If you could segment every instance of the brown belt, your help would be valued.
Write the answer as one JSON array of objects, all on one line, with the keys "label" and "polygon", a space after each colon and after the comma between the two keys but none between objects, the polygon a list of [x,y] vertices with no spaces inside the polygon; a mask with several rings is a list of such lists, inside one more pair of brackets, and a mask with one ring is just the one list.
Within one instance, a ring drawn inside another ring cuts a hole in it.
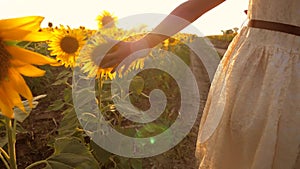
[{"label": "brown belt", "polygon": [[257,20],[250,20],[248,23],[248,25],[249,27],[265,29],[269,30],[282,32],[295,35],[298,36],[300,36],[300,27],[292,25],[280,23],[267,21]]}]

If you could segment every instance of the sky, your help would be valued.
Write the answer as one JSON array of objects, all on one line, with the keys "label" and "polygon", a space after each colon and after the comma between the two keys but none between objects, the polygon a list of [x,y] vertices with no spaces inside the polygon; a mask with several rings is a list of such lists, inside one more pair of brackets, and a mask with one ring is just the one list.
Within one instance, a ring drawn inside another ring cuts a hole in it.
[{"label": "sky", "polygon": [[[185,0],[151,0],[147,1],[143,0],[0,0],[1,11],[0,12],[0,19],[12,18],[16,17],[37,15],[46,17],[45,18],[41,26],[46,27],[48,22],[52,22],[57,27],[59,24],[68,25],[74,28],[81,26],[93,29],[97,28],[96,17],[104,10],[114,14],[121,22],[123,18],[128,18],[133,15],[148,13],[155,13],[167,15],[169,13],[177,6]],[[192,24],[196,28],[204,35],[211,35],[222,34],[221,30],[227,30],[235,27],[240,28],[247,18],[246,14],[244,12],[248,6],[248,0],[228,0],[223,3],[202,16]]]}]

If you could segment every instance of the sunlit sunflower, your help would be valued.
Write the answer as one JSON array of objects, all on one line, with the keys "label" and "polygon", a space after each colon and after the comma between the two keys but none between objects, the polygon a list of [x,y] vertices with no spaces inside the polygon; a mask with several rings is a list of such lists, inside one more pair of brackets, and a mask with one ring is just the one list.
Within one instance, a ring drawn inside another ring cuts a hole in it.
[{"label": "sunlit sunflower", "polygon": [[85,29],[85,33],[86,32],[88,38],[92,37],[96,32],[96,30]]},{"label": "sunlit sunflower", "polygon": [[107,51],[108,50],[112,51],[116,47],[115,45],[112,49],[112,44],[107,40],[107,36],[108,38],[120,41],[127,41],[136,40],[142,36],[138,34],[137,33],[134,37],[134,33],[125,31],[120,29],[111,29],[107,31],[105,30],[104,30],[95,34],[83,48],[81,52],[80,56],[78,60],[80,62],[82,71],[84,72],[88,72],[88,77],[92,77],[108,79],[113,79],[118,74],[119,77],[121,77],[122,73],[126,73],[126,71],[130,71],[132,69],[140,69],[144,67],[144,58],[141,58],[136,60],[131,63],[127,70],[123,70],[124,66],[119,69],[118,72],[111,73],[111,72],[113,68],[108,68],[102,69],[104,68],[99,67],[99,56],[104,55]]},{"label": "sunlit sunflower", "polygon": [[105,48],[105,46],[101,46],[100,48],[100,44],[105,44],[108,42],[101,36],[96,35],[98,36],[93,36],[89,41],[83,48],[81,52],[79,59],[78,57],[78,61],[80,64],[81,68],[85,73],[88,72],[88,77],[92,77],[103,78],[107,79],[108,78],[112,79],[115,77],[116,73],[110,73],[112,69],[113,68],[107,68],[105,69],[99,68],[98,63],[98,57],[99,53],[102,53]]},{"label": "sunlit sunflower", "polygon": [[104,10],[102,13],[103,14],[98,15],[96,19],[98,22],[98,28],[110,28],[115,27],[115,24],[117,20],[117,17],[116,17],[112,14],[107,11]]},{"label": "sunlit sunflower", "polygon": [[169,38],[163,41],[162,44],[161,48],[165,50],[174,51],[177,46],[178,48],[178,44],[179,45],[190,43],[194,41],[194,40],[197,36],[192,34],[182,33],[178,33]]},{"label": "sunlit sunflower", "polygon": [[50,58],[14,45],[13,41],[44,41],[50,38],[49,33],[39,32],[38,31],[40,28],[40,24],[44,17],[32,16],[27,17],[8,19],[0,20],[0,89],[0,108],[1,114],[10,118],[14,118],[14,114],[13,109],[15,106],[25,112],[25,110],[21,100],[21,96],[27,99],[31,105],[33,97],[31,92],[25,81],[22,76],[34,77],[43,76],[45,72],[32,65],[38,65],[53,64],[57,62],[55,60]]},{"label": "sunlit sunflower", "polygon": [[162,42],[162,49],[168,50],[174,46],[176,46],[180,41],[179,40],[172,37],[171,37],[167,39]]},{"label": "sunlit sunflower", "polygon": [[77,57],[82,46],[85,44],[86,36],[83,30],[81,29],[72,29],[69,27],[66,28],[62,25],[60,29],[54,29],[52,38],[51,39],[49,43],[49,50],[51,50],[51,54],[52,56],[56,56],[56,60],[66,67],[74,67],[75,65],[75,61]]}]

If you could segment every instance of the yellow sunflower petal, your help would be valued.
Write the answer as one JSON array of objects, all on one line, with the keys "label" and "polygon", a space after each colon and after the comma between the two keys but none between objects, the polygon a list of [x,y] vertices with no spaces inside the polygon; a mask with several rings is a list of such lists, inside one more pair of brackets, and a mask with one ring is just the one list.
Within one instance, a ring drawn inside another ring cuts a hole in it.
[{"label": "yellow sunflower petal", "polygon": [[17,59],[22,61],[26,63],[38,65],[53,64],[57,63],[56,60],[53,59],[37,53],[27,50],[26,49],[15,46],[6,46],[6,48],[11,55],[12,55],[13,59]]},{"label": "yellow sunflower petal", "polygon": [[9,40],[24,41],[30,41],[34,42],[39,41],[45,41],[50,39],[52,35],[50,33],[46,32],[32,32],[28,30],[14,29],[6,31],[0,31],[0,37],[5,41]]},{"label": "yellow sunflower petal", "polygon": [[62,64],[58,62],[57,62],[53,64],[49,64],[54,67],[58,66],[62,66]]},{"label": "yellow sunflower petal", "polygon": [[21,40],[22,38],[27,36],[30,32],[29,30],[13,29],[12,30],[2,31],[0,31],[0,35],[1,39],[5,41],[10,40]]},{"label": "yellow sunflower petal", "polygon": [[10,64],[14,67],[24,66],[28,64],[28,63],[20,61],[21,60],[15,59],[10,59]]},{"label": "yellow sunflower petal", "polygon": [[25,76],[32,77],[39,77],[44,75],[45,73],[45,71],[38,68],[29,64],[27,65],[26,65],[19,67],[15,67],[16,70],[20,73]]},{"label": "yellow sunflower petal", "polygon": [[10,77],[11,84],[16,91],[22,96],[28,100],[30,104],[31,107],[32,105],[32,101],[33,97],[31,92],[24,79],[23,78],[15,69],[11,68],[10,70],[9,68],[9,79]]},{"label": "yellow sunflower petal", "polygon": [[16,18],[6,19],[0,20],[0,29],[1,33],[3,31],[14,29],[20,29],[33,31],[37,31],[40,29],[40,25],[44,18],[45,17],[37,16],[26,16],[28,17],[24,17]]},{"label": "yellow sunflower petal", "polygon": [[13,118],[14,117],[14,113],[12,107],[11,108],[11,103],[5,98],[7,98],[6,93],[2,90],[4,89],[0,88],[0,109],[1,113],[9,118]]},{"label": "yellow sunflower petal", "polygon": [[14,89],[12,84],[11,84],[9,80],[7,81],[3,81],[2,83],[4,84],[2,84],[5,90],[7,98],[12,104],[12,109],[15,105],[16,106],[21,110],[25,112],[26,112],[23,104],[20,97],[19,93]]},{"label": "yellow sunflower petal", "polygon": [[13,117],[14,119],[14,115],[13,108],[12,110],[9,106],[8,107],[6,103],[5,103],[1,101],[5,101],[0,99],[0,110],[2,115],[7,116],[7,117],[12,119]]},{"label": "yellow sunflower petal", "polygon": [[47,32],[32,32],[28,34],[26,35],[28,36],[22,37],[24,38],[20,40],[27,41],[36,42],[41,41],[45,41],[49,40],[52,36],[51,33]]}]

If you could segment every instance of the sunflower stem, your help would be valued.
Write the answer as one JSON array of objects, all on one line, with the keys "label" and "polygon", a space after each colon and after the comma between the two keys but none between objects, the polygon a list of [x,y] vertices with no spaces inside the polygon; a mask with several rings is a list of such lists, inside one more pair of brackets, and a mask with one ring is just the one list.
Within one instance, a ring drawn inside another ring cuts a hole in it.
[{"label": "sunflower stem", "polygon": [[5,119],[6,121],[6,127],[8,138],[8,147],[9,161],[10,169],[17,169],[16,156],[15,146],[16,142],[16,122],[13,122],[12,119],[10,119],[6,117]]},{"label": "sunflower stem", "polygon": [[0,152],[0,157],[2,161],[7,169],[10,169],[9,165],[6,160],[7,159],[3,157],[1,153]]},{"label": "sunflower stem", "polygon": [[103,85],[103,80],[104,82],[103,77],[100,76],[99,80],[98,81],[99,98],[99,102],[100,109],[101,111],[102,107],[101,101],[102,102],[101,96]]},{"label": "sunflower stem", "polygon": [[42,161],[38,161],[36,162],[31,164],[24,169],[31,169],[33,167],[37,166],[41,164],[47,164],[49,163],[45,160],[40,160]]},{"label": "sunflower stem", "polygon": [[9,156],[6,152],[1,146],[0,148],[0,154],[3,154],[6,160],[9,160]]}]

